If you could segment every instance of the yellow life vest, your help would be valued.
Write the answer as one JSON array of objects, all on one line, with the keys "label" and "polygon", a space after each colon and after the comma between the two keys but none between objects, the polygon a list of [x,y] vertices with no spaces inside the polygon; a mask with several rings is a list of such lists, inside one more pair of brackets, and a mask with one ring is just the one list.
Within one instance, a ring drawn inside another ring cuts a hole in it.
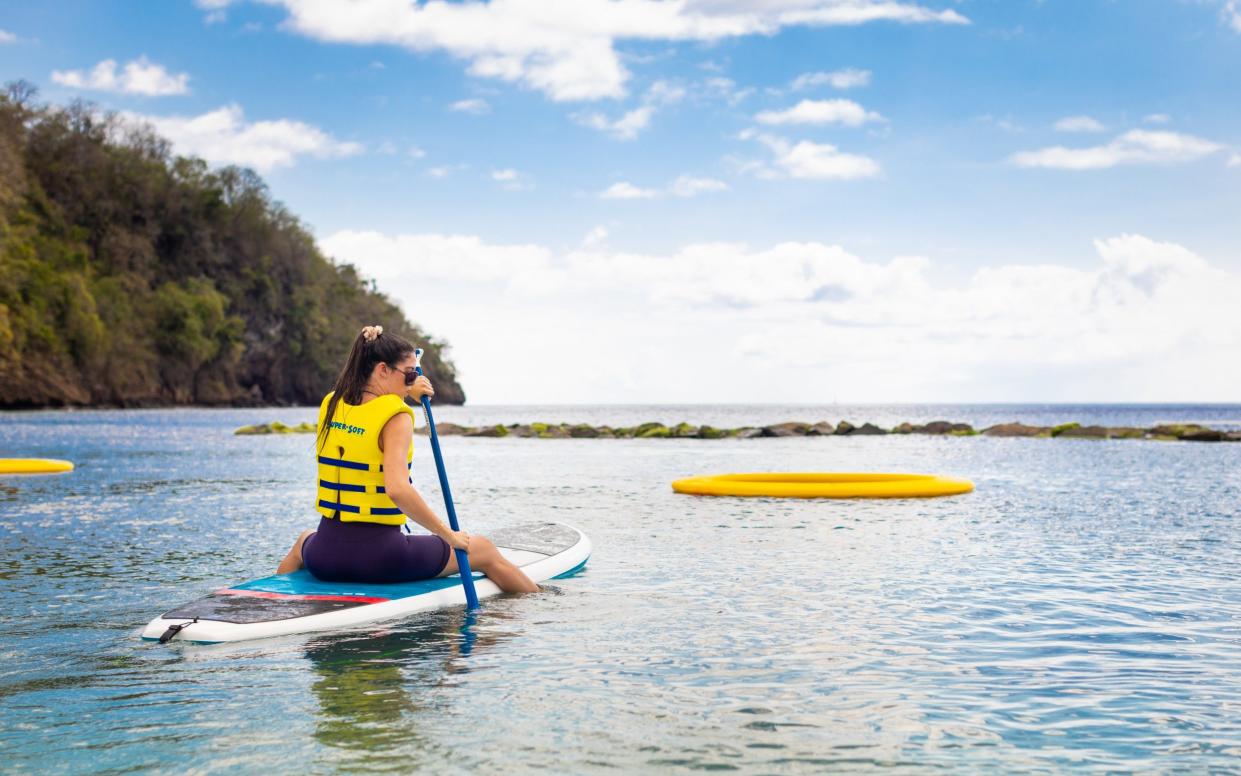
[{"label": "yellow life vest", "polygon": [[[406,517],[386,493],[384,485],[383,454],[379,446],[380,432],[392,417],[401,412],[413,413],[400,397],[389,393],[356,406],[341,399],[337,404],[325,438],[316,436],[319,484],[317,510],[326,517],[339,519],[343,522],[358,521],[394,525],[403,525]],[[323,429],[328,402],[334,394],[330,392],[321,402],[318,429]],[[413,449],[412,440],[407,456],[407,468],[412,466]]]}]

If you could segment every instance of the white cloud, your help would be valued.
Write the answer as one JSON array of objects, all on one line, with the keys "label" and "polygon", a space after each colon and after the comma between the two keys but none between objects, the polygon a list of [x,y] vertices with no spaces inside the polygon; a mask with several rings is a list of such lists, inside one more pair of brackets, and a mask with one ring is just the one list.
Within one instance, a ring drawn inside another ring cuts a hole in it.
[{"label": "white cloud", "polygon": [[528,180],[526,176],[514,169],[510,168],[493,170],[490,174],[492,180],[501,184],[504,189],[512,191],[526,191],[534,189],[534,184]]},{"label": "white cloud", "polygon": [[451,165],[443,165],[432,167],[427,170],[427,175],[434,178],[441,179],[446,178],[456,173],[467,169],[469,165],[461,164],[455,164]]},{"label": "white cloud", "polygon": [[1142,122],[1150,124],[1162,124],[1171,123],[1171,118],[1169,114],[1157,113],[1155,114],[1150,114],[1143,117]]},{"label": "white cloud", "polygon": [[1226,166],[1230,167],[1241,167],[1241,153],[1233,152],[1230,156]]},{"label": "white cloud", "polygon": [[[786,242],[759,248],[737,243],[694,243],[669,253],[628,253],[603,246],[607,231],[597,227],[580,248],[559,253],[538,245],[494,245],[471,236],[340,232],[321,242],[327,254],[355,264],[404,306],[409,315],[452,343],[456,362],[473,399],[480,402],[741,401],[761,395],[770,401],[822,402],[827,394],[854,401],[1225,400],[1241,381],[1241,330],[1235,324],[1235,299],[1241,298],[1241,276],[1212,265],[1183,246],[1126,234],[1095,241],[1096,261],[1073,267],[1054,263],[986,267],[956,281],[925,257],[863,258],[835,244]],[[533,378],[513,383],[532,342],[558,358],[546,358]],[[719,379],[728,365],[761,356],[761,364],[744,383]]]},{"label": "white cloud", "polygon": [[380,281],[416,275],[427,281],[448,280],[459,282],[493,284],[519,291],[529,292],[537,289],[541,280],[551,273],[552,252],[547,248],[531,244],[517,245],[488,245],[476,236],[429,234],[404,234],[390,237],[377,232],[344,230],[336,233],[321,241],[321,246],[327,255],[354,264]]},{"label": "white cloud", "polygon": [[1040,167],[1071,170],[1085,170],[1104,169],[1125,164],[1168,164],[1194,161],[1223,150],[1224,146],[1214,142],[1189,135],[1164,131],[1130,130],[1105,145],[1072,149],[1061,146],[1017,153],[1010,157],[1010,162],[1020,167]]},{"label": "white cloud", "polygon": [[620,117],[614,120],[609,119],[603,114],[596,112],[573,115],[574,120],[583,126],[604,132],[619,140],[634,140],[640,132],[648,127],[654,112],[653,106],[644,105],[626,112]]},{"label": "white cloud", "polygon": [[469,99],[465,99],[454,102],[448,107],[451,111],[468,113],[476,115],[482,115],[490,112],[490,106],[485,100],[478,98],[473,98]]},{"label": "white cloud", "polygon": [[823,85],[842,90],[867,86],[871,81],[871,72],[867,70],[851,68],[826,72],[812,72],[801,74],[791,82],[790,87],[794,92]]},{"label": "white cloud", "polygon": [[881,166],[869,157],[841,152],[836,146],[805,141],[794,143],[778,136],[748,131],[740,134],[740,139],[753,139],[767,147],[774,154],[770,164],[748,164],[745,169],[765,178],[788,177],[802,179],[835,180],[846,180],[876,177],[881,174]]},{"label": "white cloud", "polygon": [[18,37],[14,34],[3,29],[0,29],[0,45],[16,43],[18,41]]},{"label": "white cloud", "polygon": [[[952,10],[936,11],[919,6],[894,2],[876,2],[841,0],[837,2],[818,3],[807,9],[786,11],[778,17],[783,24],[836,25],[854,26],[877,21],[890,21],[908,24],[935,23],[965,25],[970,23],[967,18]],[[809,3],[797,3],[801,5],[812,5]]]},{"label": "white cloud", "polygon": [[987,124],[993,125],[1005,132],[1014,133],[1024,132],[1024,128],[1018,124],[1009,116],[999,117],[989,114],[976,116],[974,120]]},{"label": "white cloud", "polygon": [[1225,21],[1235,32],[1241,33],[1241,0],[1227,0],[1222,10]]},{"label": "white cloud", "polygon": [[778,111],[764,111],[757,114],[754,119],[762,124],[773,125],[804,124],[816,125],[837,124],[854,127],[867,123],[884,121],[883,117],[876,112],[868,111],[854,101],[842,99],[830,100],[803,100],[793,107]]},{"label": "white cloud", "polygon": [[696,177],[681,174],[669,187],[669,191],[673,196],[685,198],[693,197],[703,193],[712,193],[726,191],[730,188],[725,182],[716,179]]},{"label": "white cloud", "polygon": [[417,146],[411,146],[406,153],[412,158],[417,159],[425,158],[426,154],[425,150]]},{"label": "white cloud", "polygon": [[620,182],[613,184],[599,193],[601,199],[651,199],[667,196],[690,198],[700,194],[726,191],[730,188],[727,183],[716,179],[681,175],[662,189],[648,188],[641,188],[629,182]]},{"label": "white cloud", "polygon": [[598,194],[601,199],[619,199],[623,200],[640,199],[650,199],[658,197],[660,193],[657,189],[641,188],[629,182],[622,181],[613,184]]},{"label": "white cloud", "polygon": [[725,77],[717,76],[707,78],[703,84],[703,92],[710,97],[723,98],[730,106],[735,106],[750,96],[756,91],[753,87],[739,88],[735,81]]},{"label": "white cloud", "polygon": [[648,128],[657,108],[678,103],[687,95],[683,87],[661,80],[653,83],[644,94],[641,105],[626,112],[615,120],[607,118],[603,113],[595,112],[574,114],[572,118],[581,125],[604,132],[619,140],[634,140],[640,132]]},{"label": "white cloud", "polygon": [[609,232],[607,228],[603,226],[596,226],[589,231],[582,240],[582,248],[594,248],[598,247],[606,242]]},{"label": "white cloud", "polygon": [[227,20],[227,14],[225,10],[234,0],[195,0],[195,5],[201,9],[207,11],[204,17],[204,22],[209,25],[221,23]]},{"label": "white cloud", "polygon": [[293,165],[299,157],[331,158],[351,156],[362,152],[362,146],[356,143],[339,141],[316,127],[298,121],[283,119],[246,123],[241,106],[233,104],[196,116],[156,116],[127,113],[121,114],[130,121],[148,124],[157,132],[171,141],[179,154],[199,156],[212,163],[242,165],[264,171]]},{"label": "white cloud", "polygon": [[[317,40],[358,45],[393,44],[416,52],[443,51],[466,61],[471,75],[511,82],[540,91],[557,102],[624,97],[629,76],[616,49],[617,42],[712,42],[752,35],[770,35],[790,26],[852,25],[886,21],[911,24],[965,24],[969,21],[955,10],[935,10],[914,3],[889,0],[681,0],[672,3],[647,0],[498,0],[489,3],[407,2],[400,0],[358,0],[346,4],[324,0],[258,0],[283,7],[288,15],[281,27]],[[198,3],[218,13],[228,2]]]},{"label": "white cloud", "polygon": [[645,101],[656,106],[670,106],[685,100],[685,87],[666,81],[656,81],[650,85],[645,96]]},{"label": "white cloud", "polygon": [[111,59],[100,62],[88,73],[81,70],[55,71],[50,75],[54,83],[73,88],[150,96],[180,95],[188,93],[189,75],[185,73],[171,74],[161,65],[151,62],[144,56],[126,64],[118,74],[116,61]]},{"label": "white cloud", "polygon": [[1062,118],[1055,122],[1054,129],[1060,132],[1078,132],[1093,133],[1106,131],[1106,127],[1099,121],[1089,116],[1081,115]]}]

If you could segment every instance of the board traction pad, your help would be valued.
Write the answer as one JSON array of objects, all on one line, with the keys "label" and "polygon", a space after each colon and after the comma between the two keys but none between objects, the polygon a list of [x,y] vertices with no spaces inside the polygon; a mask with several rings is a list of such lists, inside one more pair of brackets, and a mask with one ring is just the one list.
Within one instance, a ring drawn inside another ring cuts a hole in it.
[{"label": "board traction pad", "polygon": [[554,555],[573,547],[578,541],[580,535],[576,530],[562,524],[551,522],[527,524],[505,528],[490,533],[488,538],[498,547],[536,552],[546,555]]},{"label": "board traction pad", "polygon": [[242,624],[283,620],[335,611],[373,603],[372,599],[360,598],[353,600],[344,599],[266,598],[240,596],[219,592],[185,604],[163,615],[164,619],[200,619]]},{"label": "board traction pad", "polygon": [[[270,576],[239,584],[182,605],[164,614],[163,619],[200,619],[242,624],[283,620],[337,611],[387,600],[405,598],[459,585],[460,577],[456,575],[405,583],[382,584],[336,583],[318,580],[303,569],[291,574]],[[580,535],[576,530],[558,523],[542,522],[509,527],[488,534],[497,547],[529,551],[551,556],[571,548],[579,541]]]}]

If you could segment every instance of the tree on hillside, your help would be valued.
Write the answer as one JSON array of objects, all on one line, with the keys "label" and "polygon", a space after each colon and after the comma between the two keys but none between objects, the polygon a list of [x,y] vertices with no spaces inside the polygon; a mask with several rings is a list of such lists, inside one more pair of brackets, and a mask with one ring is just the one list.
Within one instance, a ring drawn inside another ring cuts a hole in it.
[{"label": "tree on hillside", "polygon": [[445,346],[410,323],[393,302],[362,279],[354,267],[326,259],[297,218],[272,199],[264,181],[252,171],[232,166],[213,170],[201,159],[172,155],[170,144],[147,127],[134,127],[81,101],[62,107],[37,104],[35,88],[22,81],[9,84],[0,99],[0,406],[278,403],[315,404],[332,383],[360,326],[377,322],[425,348],[424,365],[436,381],[438,402],[460,403],[465,400]]}]

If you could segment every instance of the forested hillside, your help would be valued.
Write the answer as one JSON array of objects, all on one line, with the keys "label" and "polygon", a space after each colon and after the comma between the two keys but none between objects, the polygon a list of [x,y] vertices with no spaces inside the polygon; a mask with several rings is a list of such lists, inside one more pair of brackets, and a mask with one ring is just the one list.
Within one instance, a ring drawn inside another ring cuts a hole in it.
[{"label": "forested hillside", "polygon": [[166,140],[80,104],[61,107],[35,104],[33,88],[17,82],[0,94],[0,407],[204,404],[314,404],[329,389],[360,326],[377,322],[427,349],[424,365],[436,384],[438,402],[461,403],[465,398],[440,344],[409,323],[395,304],[358,276],[353,267],[325,259],[297,218],[270,197],[263,180],[249,170],[230,167],[212,171],[202,159],[173,156]]}]

